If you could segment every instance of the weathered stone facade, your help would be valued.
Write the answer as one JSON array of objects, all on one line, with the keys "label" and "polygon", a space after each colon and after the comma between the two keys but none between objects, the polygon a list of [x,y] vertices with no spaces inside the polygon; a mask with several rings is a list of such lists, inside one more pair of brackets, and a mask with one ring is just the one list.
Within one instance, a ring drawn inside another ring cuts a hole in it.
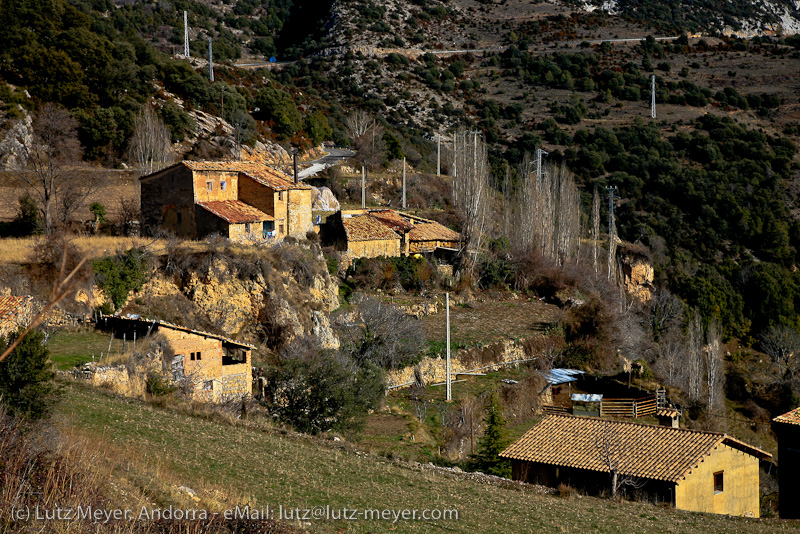
[{"label": "weathered stone facade", "polygon": [[33,298],[29,296],[22,296],[18,297],[12,296],[0,296],[0,338],[6,337],[20,328],[28,325],[33,318],[34,312]]},{"label": "weathered stone facade", "polygon": [[[186,161],[141,178],[141,203],[143,228],[151,234],[161,227],[184,237],[195,238],[217,234],[239,241],[253,241],[290,236],[301,238],[313,228],[311,210],[311,188],[303,184],[296,184],[287,176],[264,165],[244,162],[192,162]],[[226,215],[209,208],[209,203],[227,202]]]},{"label": "weathered stone facade", "polygon": [[[97,326],[113,331],[115,336],[130,339],[137,337],[144,342],[150,335],[159,334],[165,341],[161,347],[159,357],[163,373],[173,383],[195,399],[212,402],[221,402],[243,398],[251,395],[252,373],[251,351],[253,347],[213,334],[198,331],[160,321],[149,321],[136,318],[104,317]],[[120,389],[131,388],[131,377],[110,376],[105,380],[126,384]],[[93,383],[105,379],[92,377]]]}]

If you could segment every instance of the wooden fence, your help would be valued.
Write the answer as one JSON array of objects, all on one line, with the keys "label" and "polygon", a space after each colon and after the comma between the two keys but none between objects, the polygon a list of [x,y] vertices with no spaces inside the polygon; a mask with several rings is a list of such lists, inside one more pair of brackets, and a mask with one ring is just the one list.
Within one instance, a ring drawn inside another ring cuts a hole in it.
[{"label": "wooden fence", "polygon": [[657,405],[655,394],[637,399],[603,399],[600,404],[600,416],[631,418],[643,417],[655,414]]}]

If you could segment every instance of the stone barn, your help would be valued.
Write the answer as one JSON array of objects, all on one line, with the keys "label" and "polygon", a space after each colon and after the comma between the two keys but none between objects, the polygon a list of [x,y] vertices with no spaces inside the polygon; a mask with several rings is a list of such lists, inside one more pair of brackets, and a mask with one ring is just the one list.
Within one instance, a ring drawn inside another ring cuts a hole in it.
[{"label": "stone barn", "polygon": [[250,396],[252,391],[252,366],[251,355],[254,347],[222,336],[196,330],[162,321],[141,319],[137,317],[128,317],[106,316],[101,319],[98,326],[105,330],[111,330],[116,338],[123,338],[130,342],[135,339],[146,343],[149,336],[159,333],[166,341],[163,351],[163,368],[177,386],[184,387],[195,399],[213,402],[222,402]]},{"label": "stone barn", "polygon": [[262,240],[270,238],[281,239],[287,236],[302,238],[313,228],[311,210],[311,188],[265,165],[251,162],[216,161],[184,161],[140,179],[142,222],[144,229],[151,234],[160,229],[165,229],[183,237],[194,239],[213,234],[218,234],[237,240]]},{"label": "stone barn", "polygon": [[780,517],[784,519],[800,519],[800,500],[796,484],[800,477],[800,407],[777,417],[773,421],[773,428],[778,439],[779,513]]},{"label": "stone barn", "polygon": [[511,460],[513,480],[556,487],[563,483],[594,494],[611,493],[613,473],[618,483],[624,480],[634,482],[640,490],[656,500],[669,503],[681,510],[752,517],[760,517],[759,461],[771,459],[771,455],[725,434],[568,415],[549,415],[501,453],[499,457]]}]

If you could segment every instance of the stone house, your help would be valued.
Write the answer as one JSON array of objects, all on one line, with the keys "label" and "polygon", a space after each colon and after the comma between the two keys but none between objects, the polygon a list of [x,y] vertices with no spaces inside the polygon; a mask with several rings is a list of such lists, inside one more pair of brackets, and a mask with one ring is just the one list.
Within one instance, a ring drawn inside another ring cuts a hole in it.
[{"label": "stone house", "polygon": [[439,248],[457,249],[460,241],[460,234],[434,221],[390,209],[345,210],[330,216],[320,230],[320,237],[324,246],[332,246],[337,250],[345,253],[351,258],[386,256],[395,257],[402,255],[433,252]]},{"label": "stone house", "polygon": [[136,317],[107,316],[101,319],[98,326],[113,332],[115,337],[125,339],[131,342],[135,339],[145,342],[147,337],[159,333],[165,341],[161,349],[163,353],[163,368],[174,384],[184,389],[195,399],[214,402],[240,399],[252,394],[252,366],[251,355],[254,347],[222,336],[156,320],[147,320]]},{"label": "stone house", "polygon": [[638,480],[642,491],[654,499],[672,504],[677,509],[690,511],[753,517],[759,517],[760,510],[759,487],[759,461],[771,459],[771,455],[725,434],[569,415],[549,415],[501,453],[499,457],[512,460],[512,479],[555,487],[562,483],[596,494],[610,491],[612,469],[618,476]]},{"label": "stone house", "polygon": [[0,338],[5,338],[10,334],[21,328],[27,327],[33,317],[33,298],[29,296],[0,296]]},{"label": "stone house", "polygon": [[311,216],[311,188],[263,164],[231,161],[183,161],[165,169],[140,178],[142,223],[144,229],[150,233],[162,228],[184,237],[194,239],[217,233],[238,241],[257,241],[270,238],[281,239],[287,236],[304,237],[313,227]]},{"label": "stone house", "polygon": [[779,477],[779,516],[784,519],[800,519],[800,501],[797,496],[797,482],[800,477],[800,407],[773,419],[773,428],[778,439]]}]

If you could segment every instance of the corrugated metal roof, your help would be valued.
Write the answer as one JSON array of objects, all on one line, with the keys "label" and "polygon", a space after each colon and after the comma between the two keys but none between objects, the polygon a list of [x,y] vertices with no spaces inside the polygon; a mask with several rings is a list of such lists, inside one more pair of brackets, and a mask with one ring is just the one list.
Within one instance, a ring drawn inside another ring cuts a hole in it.
[{"label": "corrugated metal roof", "polygon": [[774,418],[773,421],[780,423],[795,425],[800,425],[800,407],[788,412]]},{"label": "corrugated metal roof", "polygon": [[514,459],[601,472],[610,472],[609,459],[616,464],[620,475],[675,482],[683,478],[707,455],[717,446],[724,444],[760,458],[772,458],[768,453],[722,434],[661,426],[565,415],[552,415],[544,419],[499,455],[504,458]]},{"label": "corrugated metal roof", "polygon": [[347,241],[395,240],[393,239],[399,239],[399,235],[393,231],[387,226],[370,215],[357,215],[350,217],[342,218],[342,222],[347,236]]},{"label": "corrugated metal roof", "polygon": [[603,398],[603,394],[589,394],[575,393],[571,395],[571,401],[584,402],[601,402]]},{"label": "corrugated metal roof", "polygon": [[577,381],[579,376],[586,373],[584,371],[560,368],[554,368],[543,374],[548,384],[555,385]]},{"label": "corrugated metal roof", "polygon": [[0,296],[0,324],[2,324],[12,320],[13,318],[23,306],[25,306],[32,301],[32,297],[28,296]]},{"label": "corrugated metal roof", "polygon": [[264,213],[256,208],[238,200],[225,200],[219,201],[198,202],[197,204],[209,212],[231,224],[239,224],[251,222],[274,221],[273,217]]}]

